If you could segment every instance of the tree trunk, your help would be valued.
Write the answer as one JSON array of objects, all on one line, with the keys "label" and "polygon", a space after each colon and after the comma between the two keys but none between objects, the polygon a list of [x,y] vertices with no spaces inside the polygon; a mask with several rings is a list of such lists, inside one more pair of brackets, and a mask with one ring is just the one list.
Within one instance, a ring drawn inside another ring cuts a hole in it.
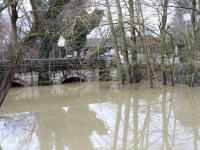
[{"label": "tree trunk", "polygon": [[[12,37],[13,49],[13,51],[14,49],[16,53],[16,51],[17,50],[16,45],[17,46],[18,43],[17,38],[18,40],[17,28],[17,24],[18,14],[17,9],[18,1],[16,1],[11,4],[13,5],[10,5],[11,9],[10,15],[11,25]],[[16,47],[16,49],[16,50],[15,49]]]},{"label": "tree trunk", "polygon": [[173,73],[174,72],[170,71],[170,82],[171,86],[174,86],[174,82]]},{"label": "tree trunk", "polygon": [[166,46],[166,30],[167,14],[168,4],[168,0],[163,0],[163,1],[161,0],[161,4],[163,12],[162,15],[162,21],[160,25],[161,42],[161,64],[162,80],[162,85],[167,85],[166,75],[165,66],[165,62]]},{"label": "tree trunk", "polygon": [[139,75],[138,70],[139,72],[137,58],[136,42],[136,31],[135,26],[134,28],[135,22],[134,11],[133,0],[130,0],[128,1],[129,7],[130,22],[131,26],[130,25],[131,33],[131,45],[132,43],[131,56],[132,65],[131,72],[131,78],[133,83],[135,83],[140,82]]},{"label": "tree trunk", "polygon": [[144,56],[145,54],[145,59],[146,61],[148,74],[149,80],[149,84],[150,88],[153,88],[152,71],[153,73],[152,69],[153,69],[151,66],[151,64],[149,58],[147,47],[145,36],[145,27],[143,14],[141,5],[141,1],[139,0],[137,0],[138,4],[138,15],[140,19],[139,20],[139,30],[137,30],[138,36],[140,37],[142,45],[142,47],[145,53]]},{"label": "tree trunk", "polygon": [[11,12],[9,8],[9,11],[11,23],[12,39],[12,45],[10,57],[11,59],[6,69],[3,74],[4,80],[3,78],[1,83],[0,90],[0,106],[2,105],[3,101],[5,98],[9,89],[10,89],[11,84],[14,78],[14,75],[18,68],[18,66],[22,63],[19,60],[20,64],[18,64],[18,43],[17,38],[18,40],[17,28],[17,24],[18,14],[17,9],[18,1],[14,1],[10,6],[11,8]]},{"label": "tree trunk", "polygon": [[17,57],[12,56],[12,58],[9,63],[4,73],[3,77],[4,77],[2,81],[1,80],[0,93],[0,106],[2,105],[3,101],[5,98],[9,90],[11,85],[14,78],[15,73],[17,70],[23,59],[23,58],[19,52],[17,55]]},{"label": "tree trunk", "polygon": [[[200,0],[198,0],[198,7],[199,5],[200,6],[200,4]],[[199,10],[200,12],[200,7]]]},{"label": "tree trunk", "polygon": [[111,16],[110,6],[108,0],[105,0],[105,4],[107,9],[107,12],[109,23],[110,28],[112,36],[112,41],[115,51],[116,59],[117,67],[117,71],[119,80],[119,84],[124,84],[123,78],[122,75],[121,63],[120,62],[119,52],[116,39],[114,27],[112,20],[112,14]]},{"label": "tree trunk", "polygon": [[170,69],[169,73],[170,77],[170,82],[171,86],[174,86],[174,77],[173,79],[174,66],[175,56],[173,54],[173,57],[172,64],[170,64]]},{"label": "tree trunk", "polygon": [[194,69],[194,52],[195,46],[196,36],[195,31],[196,33],[196,18],[195,14],[196,4],[196,0],[192,0],[192,9],[193,7],[192,12],[191,19],[192,31],[191,46],[191,48],[189,52],[189,60],[188,58],[189,62],[188,60],[189,66],[188,65],[189,69],[188,67],[189,72],[188,81],[188,85],[189,87],[193,87],[194,85],[194,72],[195,74]]},{"label": "tree trunk", "polygon": [[172,63],[171,65],[169,61],[170,67],[170,73],[169,71],[170,77],[170,82],[171,86],[174,86],[174,81],[173,74],[174,70],[175,58],[176,57],[175,52],[177,47],[174,46],[172,35],[170,35],[171,37],[171,45],[173,46],[171,46],[173,50],[173,58]]},{"label": "tree trunk", "polygon": [[122,46],[122,51],[124,55],[125,64],[126,66],[125,65],[125,69],[127,81],[128,85],[129,84],[131,83],[130,72],[130,66],[129,59],[128,54],[129,56],[128,52],[126,40],[126,36],[123,23],[122,9],[120,3],[120,1],[119,0],[115,0],[117,7],[118,17],[119,23],[119,27],[121,31],[122,43],[121,42]]}]

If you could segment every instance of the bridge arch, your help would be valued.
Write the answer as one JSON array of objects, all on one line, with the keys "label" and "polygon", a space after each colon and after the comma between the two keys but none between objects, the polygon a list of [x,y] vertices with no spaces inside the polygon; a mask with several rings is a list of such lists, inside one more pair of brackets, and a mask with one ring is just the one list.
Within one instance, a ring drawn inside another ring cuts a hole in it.
[{"label": "bridge arch", "polygon": [[62,84],[65,80],[72,78],[79,78],[82,82],[82,80],[87,82],[88,80],[88,79],[85,75],[81,74],[77,75],[70,75],[61,77],[58,81],[58,84]]},{"label": "bridge arch", "polygon": [[16,83],[17,83],[23,86],[29,86],[31,85],[27,82],[18,78],[13,78],[15,79],[11,82]]}]

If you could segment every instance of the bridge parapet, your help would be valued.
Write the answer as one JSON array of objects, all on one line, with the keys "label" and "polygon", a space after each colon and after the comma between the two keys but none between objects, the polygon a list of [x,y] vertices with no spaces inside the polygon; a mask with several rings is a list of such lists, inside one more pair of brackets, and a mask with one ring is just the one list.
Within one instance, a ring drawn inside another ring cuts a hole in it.
[{"label": "bridge parapet", "polygon": [[[92,59],[94,60],[78,59],[62,58],[60,59],[37,59],[23,60],[17,71],[15,75],[15,78],[13,82],[16,82],[25,86],[33,85],[37,85],[39,80],[39,74],[42,73],[48,73],[49,75],[49,79],[53,81],[53,84],[59,84],[63,82],[65,80],[71,77],[77,77],[85,81],[97,80],[99,76],[99,69],[106,64],[104,59]],[[2,75],[5,69],[9,63],[8,59],[7,61],[0,62],[0,75]],[[4,76],[0,76],[0,78],[2,77]]]}]

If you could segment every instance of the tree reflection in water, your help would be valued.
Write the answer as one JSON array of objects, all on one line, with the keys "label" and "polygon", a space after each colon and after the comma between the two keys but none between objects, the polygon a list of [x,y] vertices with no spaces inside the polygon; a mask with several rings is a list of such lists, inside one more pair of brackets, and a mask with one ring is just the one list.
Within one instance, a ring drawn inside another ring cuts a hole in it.
[{"label": "tree reflection in water", "polygon": [[[47,113],[45,116],[45,120],[43,115],[41,118],[38,118],[39,123],[38,121],[39,126],[37,134],[40,142],[40,145],[41,149],[53,149],[55,145],[56,150],[57,149],[63,149],[67,147],[73,150],[77,150],[81,148],[88,150],[93,149],[93,145],[92,145],[90,137],[94,131],[100,135],[106,135],[107,134],[107,130],[104,124],[101,119],[97,118],[95,112],[89,110],[88,106],[81,105],[79,106],[69,107],[67,111],[63,109],[61,109],[51,110],[51,114],[50,116],[47,111]],[[49,147],[45,146],[49,145]]]},{"label": "tree reflection in water", "polygon": [[[10,124],[9,129],[2,125],[0,127],[0,140],[2,149],[6,149],[10,144],[20,149],[33,148],[35,143],[35,147],[42,150],[51,149],[68,149],[77,150],[84,149],[88,150],[97,149],[132,149],[136,150],[145,149],[145,150],[158,149],[174,150],[179,149],[191,149],[198,150],[200,143],[200,138],[199,133],[200,127],[200,103],[199,99],[200,95],[197,88],[187,88],[163,86],[161,90],[144,88],[141,90],[129,90],[134,88],[119,88],[113,89],[116,85],[110,85],[107,83],[100,83],[100,85],[90,85],[82,83],[79,85],[74,85],[70,88],[64,85],[58,90],[58,86],[47,89],[42,88],[42,92],[36,91],[29,92],[33,89],[28,87],[29,93],[26,99],[25,90],[20,91],[22,99],[20,99],[19,92],[8,95],[7,100],[0,110],[1,115],[0,118],[1,123],[6,110],[7,115],[14,121],[18,120],[29,121],[27,125],[23,124],[23,129],[20,125],[12,127],[12,122],[7,120],[6,124]],[[31,118],[29,114],[26,118],[24,114],[19,111],[28,112],[30,107],[39,113],[33,113]],[[20,105],[22,109],[13,109],[12,100],[16,97],[15,105]],[[34,94],[32,100],[30,93],[37,93],[38,97],[42,98],[35,102]],[[112,92],[106,89],[112,86]],[[10,140],[17,137],[21,140]],[[40,106],[36,105],[30,106],[39,102]],[[42,103],[44,98],[46,103]],[[15,147],[11,145],[9,149]],[[133,86],[141,86],[140,84]],[[27,130],[28,126],[31,129]],[[8,133],[13,130],[11,134]],[[9,136],[5,138],[6,134]]]}]

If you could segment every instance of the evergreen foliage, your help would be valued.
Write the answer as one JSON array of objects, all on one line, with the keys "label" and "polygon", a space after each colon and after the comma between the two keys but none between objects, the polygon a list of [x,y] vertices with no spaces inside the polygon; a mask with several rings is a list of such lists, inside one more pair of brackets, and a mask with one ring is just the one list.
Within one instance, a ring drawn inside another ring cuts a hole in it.
[{"label": "evergreen foliage", "polygon": [[95,9],[92,13],[87,15],[87,17],[83,19],[79,18],[76,20],[76,24],[70,28],[72,28],[72,30],[71,34],[69,34],[65,35],[65,36],[67,40],[66,47],[71,50],[73,51],[77,51],[79,54],[81,50],[85,45],[87,40],[87,35],[95,28],[100,24],[101,18],[103,14],[103,11],[101,10]]}]

